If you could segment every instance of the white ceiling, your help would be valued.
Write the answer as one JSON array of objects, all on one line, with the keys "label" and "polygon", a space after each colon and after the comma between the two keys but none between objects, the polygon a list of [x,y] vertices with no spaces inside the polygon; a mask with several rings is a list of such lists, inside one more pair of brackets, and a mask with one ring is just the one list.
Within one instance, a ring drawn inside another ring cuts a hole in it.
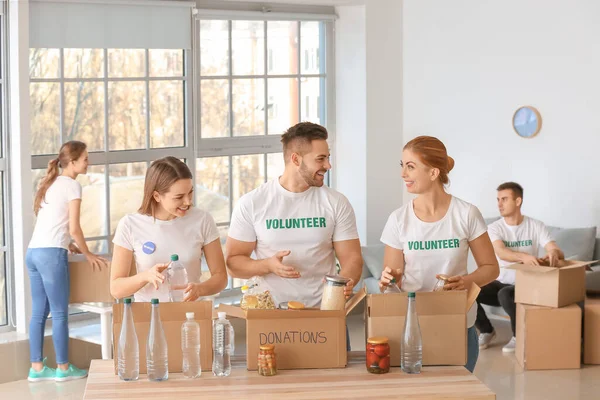
[{"label": "white ceiling", "polygon": [[364,4],[366,0],[268,0],[264,1],[254,0],[223,0],[225,1],[248,2],[256,3],[275,4],[289,4],[310,5],[333,6],[351,5],[360,4]]}]

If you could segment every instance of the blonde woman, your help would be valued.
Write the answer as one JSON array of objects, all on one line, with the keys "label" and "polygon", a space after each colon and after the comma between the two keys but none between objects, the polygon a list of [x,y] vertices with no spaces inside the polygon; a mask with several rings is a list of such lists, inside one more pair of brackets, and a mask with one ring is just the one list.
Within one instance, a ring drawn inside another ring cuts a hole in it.
[{"label": "blonde woman", "polygon": [[[26,256],[26,262],[30,280],[32,300],[32,315],[30,323],[30,355],[31,365],[28,380],[33,382],[48,380],[65,381],[87,377],[87,371],[79,369],[68,363],[68,316],[69,284],[68,251],[84,254],[89,262],[95,269],[106,265],[106,260],[90,252],[86,244],[80,224],[80,210],[82,198],[82,187],[75,179],[78,175],[87,173],[88,155],[85,142],[71,141],[61,145],[58,157],[49,162],[46,176],[42,179],[34,200],[34,211],[37,216],[36,223]],[[46,366],[43,351],[44,329],[46,320],[50,312],[52,313],[52,335],[58,368],[55,370]],[[77,246],[71,243],[72,236]]]},{"label": "blonde woman", "polygon": [[[210,214],[193,206],[193,183],[192,174],[187,165],[175,157],[166,157],[153,162],[146,174],[142,204],[137,213],[130,214],[121,219],[117,227],[113,241],[114,245],[110,286],[111,294],[116,298],[134,296],[136,302],[148,302],[153,298],[157,298],[162,302],[169,301],[169,292],[165,280],[164,270],[168,267],[171,254],[177,254],[187,271],[189,284],[185,290],[184,301],[194,301],[201,297],[218,293],[227,286],[227,274],[217,226]],[[211,275],[207,281],[200,283],[202,253],[204,253]],[[130,276],[130,267],[135,260],[136,272],[135,276]]]}]

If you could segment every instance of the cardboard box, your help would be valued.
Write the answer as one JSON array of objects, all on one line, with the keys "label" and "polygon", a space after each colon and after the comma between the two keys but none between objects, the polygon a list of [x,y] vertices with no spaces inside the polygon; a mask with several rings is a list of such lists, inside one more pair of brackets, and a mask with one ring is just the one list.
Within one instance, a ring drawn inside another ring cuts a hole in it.
[{"label": "cardboard box", "polygon": [[560,308],[552,308],[521,304],[517,304],[516,339],[516,358],[520,365],[526,370],[580,369],[581,353],[581,332],[582,312],[580,307],[575,304]]},{"label": "cardboard box", "polygon": [[225,311],[229,317],[242,318],[246,320],[246,353],[248,370],[256,370],[259,346],[265,344],[274,344],[277,357],[277,369],[341,368],[347,365],[346,334],[346,315],[366,296],[366,292],[363,288],[347,302],[345,310],[334,311],[308,310],[258,310],[252,309],[244,311],[240,307],[223,304],[219,305],[219,311]]},{"label": "cardboard box", "polygon": [[[168,352],[168,364],[170,373],[182,372],[181,329],[182,325],[186,320],[185,312],[194,312],[196,322],[200,324],[201,366],[203,371],[210,371],[212,367],[212,314],[213,308],[212,301],[198,301],[196,302],[170,302],[160,303],[160,316],[167,342]],[[135,326],[139,344],[139,365],[141,374],[146,374],[146,346],[151,316],[151,303],[134,303],[132,308]],[[113,305],[113,337],[115,373],[117,373],[117,362],[118,346],[123,316],[123,303]]]},{"label": "cardboard box", "polygon": [[69,266],[70,288],[70,292],[69,303],[100,302],[113,303],[114,299],[110,293],[110,263],[108,268],[97,269],[94,271],[92,267],[83,256],[70,256]]},{"label": "cardboard box", "polygon": [[541,266],[537,266],[522,264],[514,264],[505,268],[516,270],[515,302],[519,303],[542,306],[553,307],[562,307],[583,301],[585,298],[585,266],[590,265],[596,261],[586,261],[562,260],[558,267]]},{"label": "cardboard box", "polygon": [[[475,285],[468,291],[416,292],[417,313],[422,337],[423,365],[465,365],[467,360],[467,312],[474,303],[481,289]],[[400,366],[401,343],[408,303],[408,293],[398,293],[396,294],[371,294],[367,295],[366,318],[366,337],[383,336],[388,337],[390,346],[391,366]]]},{"label": "cardboard box", "polygon": [[584,310],[584,364],[600,364],[600,297],[591,298],[589,297],[585,299]]}]

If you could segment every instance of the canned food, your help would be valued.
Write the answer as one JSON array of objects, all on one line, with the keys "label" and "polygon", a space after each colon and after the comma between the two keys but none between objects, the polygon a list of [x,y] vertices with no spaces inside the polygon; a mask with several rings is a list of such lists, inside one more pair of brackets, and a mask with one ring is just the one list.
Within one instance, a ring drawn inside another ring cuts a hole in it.
[{"label": "canned food", "polygon": [[258,362],[258,373],[263,376],[273,376],[277,374],[276,356],[275,354],[274,345],[262,345],[259,347]]},{"label": "canned food", "polygon": [[351,279],[336,275],[325,275],[326,282],[321,303],[321,310],[344,310],[345,302],[344,288]]},{"label": "canned food", "polygon": [[390,349],[387,337],[372,337],[367,339],[366,352],[366,367],[368,372],[376,374],[383,374],[389,372],[390,366]]},{"label": "canned food", "polygon": [[450,277],[447,275],[443,274],[439,274],[438,276],[437,274],[437,279],[438,279],[433,289],[434,292],[439,291],[445,291],[444,286],[447,284]]}]

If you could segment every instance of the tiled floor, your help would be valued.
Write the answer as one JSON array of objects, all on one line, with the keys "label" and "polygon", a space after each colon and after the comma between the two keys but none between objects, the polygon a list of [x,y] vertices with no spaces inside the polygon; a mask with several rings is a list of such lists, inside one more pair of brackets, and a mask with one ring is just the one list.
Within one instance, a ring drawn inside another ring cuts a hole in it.
[{"label": "tiled floor", "polygon": [[[600,366],[586,366],[579,370],[547,371],[540,372],[532,371],[524,373],[518,365],[514,355],[506,355],[501,352],[502,345],[510,339],[510,327],[507,320],[494,320],[498,335],[494,345],[488,349],[481,352],[475,373],[490,389],[496,393],[498,400],[551,400],[555,399],[566,400],[600,399]],[[85,380],[57,384],[50,382],[31,384],[25,380],[0,385],[0,398],[24,400],[37,399],[49,400],[60,399],[82,399],[85,387]],[[364,349],[364,327],[361,315],[353,315],[349,318],[352,346],[353,350]],[[243,351],[243,340],[238,336],[236,342],[236,350]]]}]

